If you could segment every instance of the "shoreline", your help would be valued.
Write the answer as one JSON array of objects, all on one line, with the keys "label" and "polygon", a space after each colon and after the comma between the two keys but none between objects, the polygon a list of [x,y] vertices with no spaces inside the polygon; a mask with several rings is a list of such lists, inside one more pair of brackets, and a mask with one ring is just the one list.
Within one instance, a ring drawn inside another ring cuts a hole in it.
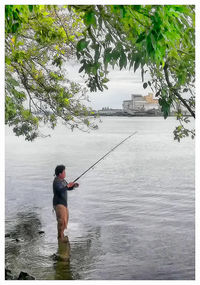
[{"label": "shoreline", "polygon": [[[98,113],[96,113],[89,116],[95,117],[99,116],[100,117],[163,117],[163,118],[165,117],[161,114],[137,114],[133,115],[129,114],[125,113],[127,114],[121,113],[123,114],[108,114],[104,113],[100,114]],[[176,115],[170,115],[167,117],[176,117]],[[184,117],[193,117],[190,115],[184,115]]]}]

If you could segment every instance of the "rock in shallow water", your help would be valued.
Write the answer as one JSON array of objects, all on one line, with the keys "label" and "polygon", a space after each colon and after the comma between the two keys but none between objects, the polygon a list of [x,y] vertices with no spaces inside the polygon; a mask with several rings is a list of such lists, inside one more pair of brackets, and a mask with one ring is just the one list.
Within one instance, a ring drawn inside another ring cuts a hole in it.
[{"label": "rock in shallow water", "polygon": [[5,280],[35,280],[35,278],[27,273],[25,272],[23,272],[21,271],[18,277],[11,272],[12,271],[7,268],[5,268]]},{"label": "rock in shallow water", "polygon": [[18,280],[35,280],[35,278],[27,273],[26,272],[22,272],[22,270],[19,275]]},{"label": "rock in shallow water", "polygon": [[5,280],[14,280],[14,278],[11,272],[12,271],[6,268],[5,271]]}]

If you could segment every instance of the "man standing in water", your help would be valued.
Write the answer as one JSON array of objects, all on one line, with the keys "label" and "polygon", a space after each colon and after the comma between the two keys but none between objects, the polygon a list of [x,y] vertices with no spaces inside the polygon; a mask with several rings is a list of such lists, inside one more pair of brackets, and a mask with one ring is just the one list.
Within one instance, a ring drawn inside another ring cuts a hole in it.
[{"label": "man standing in water", "polygon": [[54,195],[53,200],[53,206],[55,210],[57,219],[58,240],[58,241],[63,242],[68,242],[68,238],[64,236],[64,231],[67,227],[69,216],[68,206],[67,201],[67,192],[68,190],[72,190],[77,187],[80,186],[78,185],[80,184],[71,182],[69,184],[64,178],[66,177],[65,166],[63,165],[57,165],[55,169],[55,176],[56,176],[53,182],[53,191]]}]

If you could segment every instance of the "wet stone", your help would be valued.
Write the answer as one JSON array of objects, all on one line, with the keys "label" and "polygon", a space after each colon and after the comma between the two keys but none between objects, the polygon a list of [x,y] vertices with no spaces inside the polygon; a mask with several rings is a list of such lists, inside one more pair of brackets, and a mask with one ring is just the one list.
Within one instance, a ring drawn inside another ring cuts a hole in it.
[{"label": "wet stone", "polygon": [[6,268],[5,269],[5,280],[14,280],[14,278],[11,272],[12,271]]},{"label": "wet stone", "polygon": [[6,268],[5,269],[5,280],[35,280],[35,277],[34,277],[30,275],[26,272],[21,271],[18,277],[13,274],[10,269]]},{"label": "wet stone", "polygon": [[35,280],[35,278],[27,273],[22,271],[21,271],[19,275],[18,280]]},{"label": "wet stone", "polygon": [[51,258],[55,261],[57,261],[57,254],[53,253],[55,254],[51,255]]}]

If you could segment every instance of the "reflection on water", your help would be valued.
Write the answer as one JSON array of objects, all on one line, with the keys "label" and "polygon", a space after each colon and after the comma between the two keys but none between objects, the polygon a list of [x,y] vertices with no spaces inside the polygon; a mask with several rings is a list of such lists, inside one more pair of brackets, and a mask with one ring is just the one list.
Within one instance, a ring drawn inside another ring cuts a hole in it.
[{"label": "reflection on water", "polygon": [[57,254],[54,255],[55,263],[54,262],[55,274],[55,280],[71,280],[73,279],[71,270],[70,265],[70,245],[69,238],[67,242],[58,242],[58,249]]},{"label": "reflection on water", "polygon": [[67,243],[58,243],[58,249],[56,254],[54,254],[54,258],[55,280],[67,280],[76,279],[74,280],[83,279],[87,279],[88,272],[93,272],[95,263],[97,262],[97,252],[101,253],[100,252],[100,226],[89,230],[86,235],[83,235],[72,242],[68,241]]}]

